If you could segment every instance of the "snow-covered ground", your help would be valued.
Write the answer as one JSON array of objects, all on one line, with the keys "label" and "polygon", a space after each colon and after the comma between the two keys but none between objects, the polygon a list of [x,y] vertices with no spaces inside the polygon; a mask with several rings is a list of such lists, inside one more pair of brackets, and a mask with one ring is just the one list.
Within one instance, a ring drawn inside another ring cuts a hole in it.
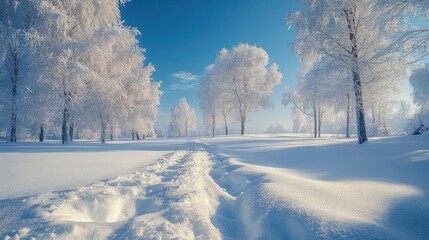
[{"label": "snow-covered ground", "polygon": [[47,142],[42,144],[36,143],[0,144],[0,200],[7,198],[24,196],[36,194],[42,192],[68,189],[96,182],[97,181],[122,175],[131,172],[152,162],[161,158],[167,154],[182,148],[186,141],[184,140],[169,140],[164,142],[153,140],[147,140],[143,142],[132,142],[122,141],[107,145],[98,143],[88,142],[77,142],[73,144],[64,146],[56,142]]},{"label": "snow-covered ground", "polygon": [[358,145],[354,141],[337,139],[324,139],[316,140],[296,135],[262,135],[173,140],[149,140],[138,142],[120,142],[107,144],[83,143],[61,146],[56,143],[38,144],[24,143],[12,146],[7,144],[0,145],[0,231],[0,238],[73,239],[313,239],[428,239],[429,232],[429,134],[419,136],[413,136],[373,139],[368,144]]}]

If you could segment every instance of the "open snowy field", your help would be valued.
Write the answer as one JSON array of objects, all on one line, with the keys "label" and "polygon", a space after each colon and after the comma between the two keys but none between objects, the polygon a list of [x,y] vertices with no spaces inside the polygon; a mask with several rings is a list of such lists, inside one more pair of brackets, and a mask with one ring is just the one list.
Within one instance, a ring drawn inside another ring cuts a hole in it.
[{"label": "open snowy field", "polygon": [[93,142],[77,142],[71,145],[62,146],[59,142],[35,143],[21,143],[12,145],[6,144],[0,144],[0,199],[30,195],[48,191],[69,189],[131,172],[150,163],[161,158],[165,155],[181,148],[185,140],[171,140],[164,142],[148,140],[144,142],[122,142],[112,143],[107,145]]},{"label": "open snowy field", "polygon": [[103,144],[80,142],[64,146],[54,142],[39,144],[34,143],[0,144],[0,238],[49,239],[279,239],[428,239],[429,232],[429,134],[424,135],[373,139],[368,143],[359,146],[354,140],[332,139],[313,139],[298,135],[257,135],[175,140],[147,140],[136,142],[118,142]]}]

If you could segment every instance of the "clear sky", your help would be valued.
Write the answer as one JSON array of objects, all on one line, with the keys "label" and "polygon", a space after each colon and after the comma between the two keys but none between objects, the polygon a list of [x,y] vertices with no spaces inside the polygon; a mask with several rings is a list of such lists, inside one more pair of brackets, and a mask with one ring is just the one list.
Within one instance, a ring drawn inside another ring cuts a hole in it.
[{"label": "clear sky", "polygon": [[254,115],[246,128],[251,132],[264,132],[270,123],[279,122],[290,128],[290,114],[281,104],[281,95],[285,85],[294,86],[296,74],[299,67],[299,60],[291,48],[296,35],[293,29],[289,31],[285,18],[287,14],[299,8],[299,3],[294,0],[133,0],[121,8],[122,17],[126,24],[138,28],[141,33],[139,37],[141,47],[146,48],[146,63],[152,63],[156,68],[154,79],[163,82],[162,87],[163,94],[161,98],[159,125],[166,130],[168,126],[170,109],[181,97],[185,96],[192,107],[196,109],[199,120],[201,126],[201,112],[198,101],[197,92],[197,81],[206,71],[206,67],[215,61],[218,51],[223,48],[229,49],[242,42],[246,42],[264,48],[270,56],[271,62],[277,62],[283,75],[282,84],[276,88],[272,98],[274,109],[266,110]]}]

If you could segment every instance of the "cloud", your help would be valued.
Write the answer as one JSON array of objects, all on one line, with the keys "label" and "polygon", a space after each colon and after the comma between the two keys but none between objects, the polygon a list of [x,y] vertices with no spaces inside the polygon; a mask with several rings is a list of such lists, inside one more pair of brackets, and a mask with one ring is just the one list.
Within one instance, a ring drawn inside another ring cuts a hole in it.
[{"label": "cloud", "polygon": [[183,71],[179,71],[179,72],[171,74],[172,77],[179,79],[179,82],[177,83],[171,84],[170,87],[171,90],[187,90],[196,88],[197,84],[197,82],[196,81],[200,78],[197,75]]},{"label": "cloud", "polygon": [[209,64],[211,65],[207,65],[205,68],[205,69],[208,73],[210,71],[214,68],[214,64]]},{"label": "cloud", "polygon": [[182,80],[183,81],[194,81],[198,80],[198,76],[194,74],[183,71],[182,71],[175,73],[171,74],[171,76]]},{"label": "cloud", "polygon": [[174,83],[176,84],[171,84],[170,87],[171,90],[187,90],[196,88],[196,84],[190,83],[189,84],[183,83]]}]

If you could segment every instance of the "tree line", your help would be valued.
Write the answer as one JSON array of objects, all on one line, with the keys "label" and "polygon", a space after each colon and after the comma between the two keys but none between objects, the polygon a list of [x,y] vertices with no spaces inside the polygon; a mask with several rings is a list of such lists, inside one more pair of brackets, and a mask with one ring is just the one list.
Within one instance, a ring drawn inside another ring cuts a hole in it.
[{"label": "tree line", "polygon": [[[420,119],[419,126],[429,119],[428,112],[429,79],[426,73],[428,66],[420,63],[427,59],[429,43],[429,29],[428,22],[429,0],[340,0],[336,1],[326,0],[301,0],[302,6],[300,10],[288,15],[287,19],[290,26],[296,28],[297,34],[294,48],[302,63],[297,79],[297,86],[293,90],[286,86],[282,103],[286,106],[292,105],[294,127],[302,131],[311,131],[316,138],[321,136],[322,123],[331,123],[343,126],[345,137],[350,137],[352,132],[351,127],[354,121],[355,131],[359,144],[367,141],[368,132],[372,135],[384,135],[392,133],[392,122],[401,118],[405,120],[402,125],[412,124],[414,127],[416,116]],[[401,84],[408,79],[414,89],[413,100],[418,108],[415,113],[409,109],[404,113],[404,102],[398,100]],[[414,69],[411,75],[409,69]]]},{"label": "tree line", "polygon": [[[322,128],[340,129],[348,139],[355,133],[360,144],[366,142],[369,136],[377,136],[418,132],[429,124],[429,82],[427,61],[429,42],[429,28],[428,23],[429,1],[411,0],[341,0],[337,1],[323,0],[301,0],[301,9],[288,15],[287,20],[289,26],[296,29],[297,35],[293,48],[301,61],[301,67],[297,76],[297,84],[295,88],[286,87],[283,94],[282,104],[286,107],[292,106],[293,131],[298,132],[311,132],[314,138],[321,137]],[[231,121],[238,121],[241,126],[241,134],[245,134],[245,124],[254,112],[270,106],[269,98],[274,87],[280,84],[281,75],[275,63],[267,70],[268,55],[263,49],[246,44],[240,44],[230,51],[226,49],[221,50],[212,68],[200,81],[199,97],[205,123],[214,137],[219,124],[224,126],[226,136]],[[404,84],[408,80],[413,89],[412,97],[414,105],[398,98]]]},{"label": "tree line", "polygon": [[101,142],[105,142],[109,133],[111,138],[118,137],[125,133],[145,136],[154,134],[154,123],[158,113],[159,99],[161,94],[160,83],[152,81],[152,75],[155,70],[154,66],[144,64],[145,58],[144,54],[145,50],[140,48],[136,37],[141,33],[136,29],[125,25],[121,19],[119,7],[127,0],[40,0],[36,1],[16,0],[0,0],[0,123],[1,135],[11,142],[32,137],[42,141],[48,136],[61,137],[63,144],[72,141],[75,137],[98,136]]}]

